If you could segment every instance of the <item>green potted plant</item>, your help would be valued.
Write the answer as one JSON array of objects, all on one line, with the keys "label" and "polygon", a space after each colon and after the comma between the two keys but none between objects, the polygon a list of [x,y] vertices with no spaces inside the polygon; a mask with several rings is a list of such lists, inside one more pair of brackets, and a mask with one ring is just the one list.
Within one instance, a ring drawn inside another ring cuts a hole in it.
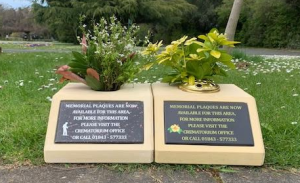
[{"label": "green potted plant", "polygon": [[191,91],[214,92],[219,91],[219,86],[211,80],[214,75],[226,76],[226,71],[220,67],[220,63],[234,69],[236,65],[231,61],[233,57],[220,47],[224,46],[235,47],[233,46],[239,42],[232,41],[228,41],[225,35],[219,33],[217,29],[213,29],[206,35],[199,35],[198,38],[203,41],[200,41],[196,38],[186,39],[189,37],[185,36],[178,40],[174,41],[169,45],[165,47],[163,51],[159,53],[159,50],[162,45],[162,41],[155,43],[156,44],[149,43],[148,47],[142,52],[145,55],[149,55],[155,58],[147,64],[144,69],[148,70],[150,68],[155,64],[162,64],[172,68],[172,72],[167,75],[162,81],[172,84],[173,83],[178,83],[180,88],[186,91]]},{"label": "green potted plant", "polygon": [[92,89],[98,91],[117,91],[125,83],[132,79],[140,70],[137,63],[139,55],[135,52],[136,41],[135,36],[138,30],[137,26],[133,25],[128,28],[124,26],[113,16],[107,21],[103,18],[97,23],[93,24],[92,31],[86,30],[87,26],[81,22],[85,21],[83,16],[80,20],[81,25],[80,27],[83,33],[83,38],[78,38],[82,46],[82,53],[73,51],[72,53],[74,58],[68,65],[61,66],[55,73],[63,75],[61,81],[67,80],[78,81],[87,85]]}]

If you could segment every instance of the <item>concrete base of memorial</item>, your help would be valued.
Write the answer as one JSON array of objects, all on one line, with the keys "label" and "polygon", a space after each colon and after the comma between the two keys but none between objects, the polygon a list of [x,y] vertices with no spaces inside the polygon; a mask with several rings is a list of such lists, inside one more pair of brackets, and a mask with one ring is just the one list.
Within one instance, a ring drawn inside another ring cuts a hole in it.
[{"label": "concrete base of memorial", "polygon": [[69,83],[57,93],[53,97],[44,149],[44,158],[46,163],[149,163],[153,162],[153,154],[154,150],[153,137],[153,99],[150,84],[129,84],[122,87],[121,90],[110,92],[104,92],[94,91],[82,84],[76,83]]},{"label": "concrete base of memorial", "polygon": [[265,154],[264,146],[255,99],[253,97],[236,86],[231,84],[224,84],[220,85],[220,91],[215,93],[191,93],[180,90],[177,86],[170,86],[167,84],[156,84],[152,84],[152,89],[154,98],[155,142],[155,162],[160,163],[195,164],[213,164],[259,166],[263,165]]}]

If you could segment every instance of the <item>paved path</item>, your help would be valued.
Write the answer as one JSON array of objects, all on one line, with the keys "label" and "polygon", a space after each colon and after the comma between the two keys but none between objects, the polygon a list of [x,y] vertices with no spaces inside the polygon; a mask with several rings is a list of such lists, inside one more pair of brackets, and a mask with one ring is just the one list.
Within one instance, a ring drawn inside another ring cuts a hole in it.
[{"label": "paved path", "polygon": [[219,173],[215,171],[200,171],[193,173],[185,171],[164,169],[160,170],[150,168],[133,172],[121,172],[103,167],[98,167],[87,165],[74,165],[69,168],[66,168],[61,165],[53,165],[49,164],[41,167],[23,167],[11,169],[10,168],[0,167],[0,183],[95,183],[170,183],[300,183],[300,173],[294,173],[283,171],[273,171],[261,168],[233,168],[237,171],[234,173]]},{"label": "paved path", "polygon": [[275,49],[259,48],[244,48],[240,47],[242,48],[236,48],[236,50],[238,50],[247,54],[252,55],[279,55],[296,56],[300,56],[300,50],[296,50],[280,49]]},{"label": "paved path", "polygon": [[66,50],[62,50],[46,49],[3,49],[3,52],[6,53],[36,53],[41,52],[54,53],[52,52],[59,53],[70,53],[71,51]]}]

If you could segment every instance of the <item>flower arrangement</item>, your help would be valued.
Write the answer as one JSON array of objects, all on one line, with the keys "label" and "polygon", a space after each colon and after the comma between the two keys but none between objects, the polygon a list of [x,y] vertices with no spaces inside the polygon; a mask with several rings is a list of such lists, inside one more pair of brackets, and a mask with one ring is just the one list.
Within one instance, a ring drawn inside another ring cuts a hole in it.
[{"label": "flower arrangement", "polygon": [[213,29],[206,35],[200,35],[197,37],[203,41],[198,41],[196,37],[189,39],[185,36],[178,40],[174,41],[169,45],[160,53],[157,52],[162,45],[162,41],[155,43],[156,44],[149,43],[148,47],[142,52],[145,55],[151,55],[155,58],[145,66],[146,71],[150,68],[155,64],[162,64],[168,66],[172,68],[172,72],[162,79],[163,82],[172,83],[178,83],[191,85],[195,85],[195,82],[202,80],[210,80],[212,76],[217,75],[226,76],[226,72],[220,67],[220,63],[234,69],[236,67],[232,61],[232,56],[225,51],[221,49],[221,46],[235,47],[233,46],[239,42],[232,41],[228,41],[225,35],[219,33],[217,29]]},{"label": "flower arrangement", "polygon": [[99,91],[114,91],[120,89],[120,86],[132,79],[139,70],[138,63],[136,62],[139,56],[135,51],[136,41],[135,36],[139,29],[137,26],[133,25],[129,28],[123,27],[119,21],[113,16],[108,21],[102,18],[99,23],[93,24],[93,31],[86,30],[86,25],[82,23],[84,21],[84,17],[80,18],[81,29],[83,33],[82,39],[78,38],[82,46],[82,53],[78,52],[72,52],[74,58],[71,63],[60,67],[55,73],[63,75],[61,81],[67,80],[78,81],[88,85],[91,89]]}]

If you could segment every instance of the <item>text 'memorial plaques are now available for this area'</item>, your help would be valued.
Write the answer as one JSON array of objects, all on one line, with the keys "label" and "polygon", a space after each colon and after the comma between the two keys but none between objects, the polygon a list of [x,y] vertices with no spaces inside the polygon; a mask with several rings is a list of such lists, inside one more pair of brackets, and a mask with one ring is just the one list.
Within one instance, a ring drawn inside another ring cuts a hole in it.
[{"label": "text 'memorial plaques are now available for this area'", "polygon": [[263,164],[265,155],[263,142],[256,105],[255,98],[250,95],[237,86],[230,84],[220,84],[220,91],[213,93],[206,93],[186,92],[179,89],[175,86],[169,86],[168,84],[154,83],[152,89],[154,98],[155,144],[155,162],[160,163],[199,164],[241,165],[254,166],[260,166]]},{"label": "text 'memorial plaques are now available for this area'", "polygon": [[143,103],[139,101],[61,101],[60,106],[57,129],[56,130],[55,143],[114,143],[125,144],[144,143],[144,116],[143,112],[144,110]]},{"label": "text 'memorial plaques are now available for this area'", "polygon": [[100,92],[91,90],[89,87],[80,83],[69,83],[60,90],[53,96],[52,100],[44,149],[44,158],[46,163],[149,163],[153,162],[154,156],[153,121],[153,98],[150,84],[145,84],[125,85],[119,90],[111,92]]},{"label": "text 'memorial plaques are now available for this area'", "polygon": [[247,104],[239,102],[202,102],[182,101],[178,102],[174,101],[164,101],[165,141],[166,144],[184,144],[229,146],[254,146],[252,132]]}]

